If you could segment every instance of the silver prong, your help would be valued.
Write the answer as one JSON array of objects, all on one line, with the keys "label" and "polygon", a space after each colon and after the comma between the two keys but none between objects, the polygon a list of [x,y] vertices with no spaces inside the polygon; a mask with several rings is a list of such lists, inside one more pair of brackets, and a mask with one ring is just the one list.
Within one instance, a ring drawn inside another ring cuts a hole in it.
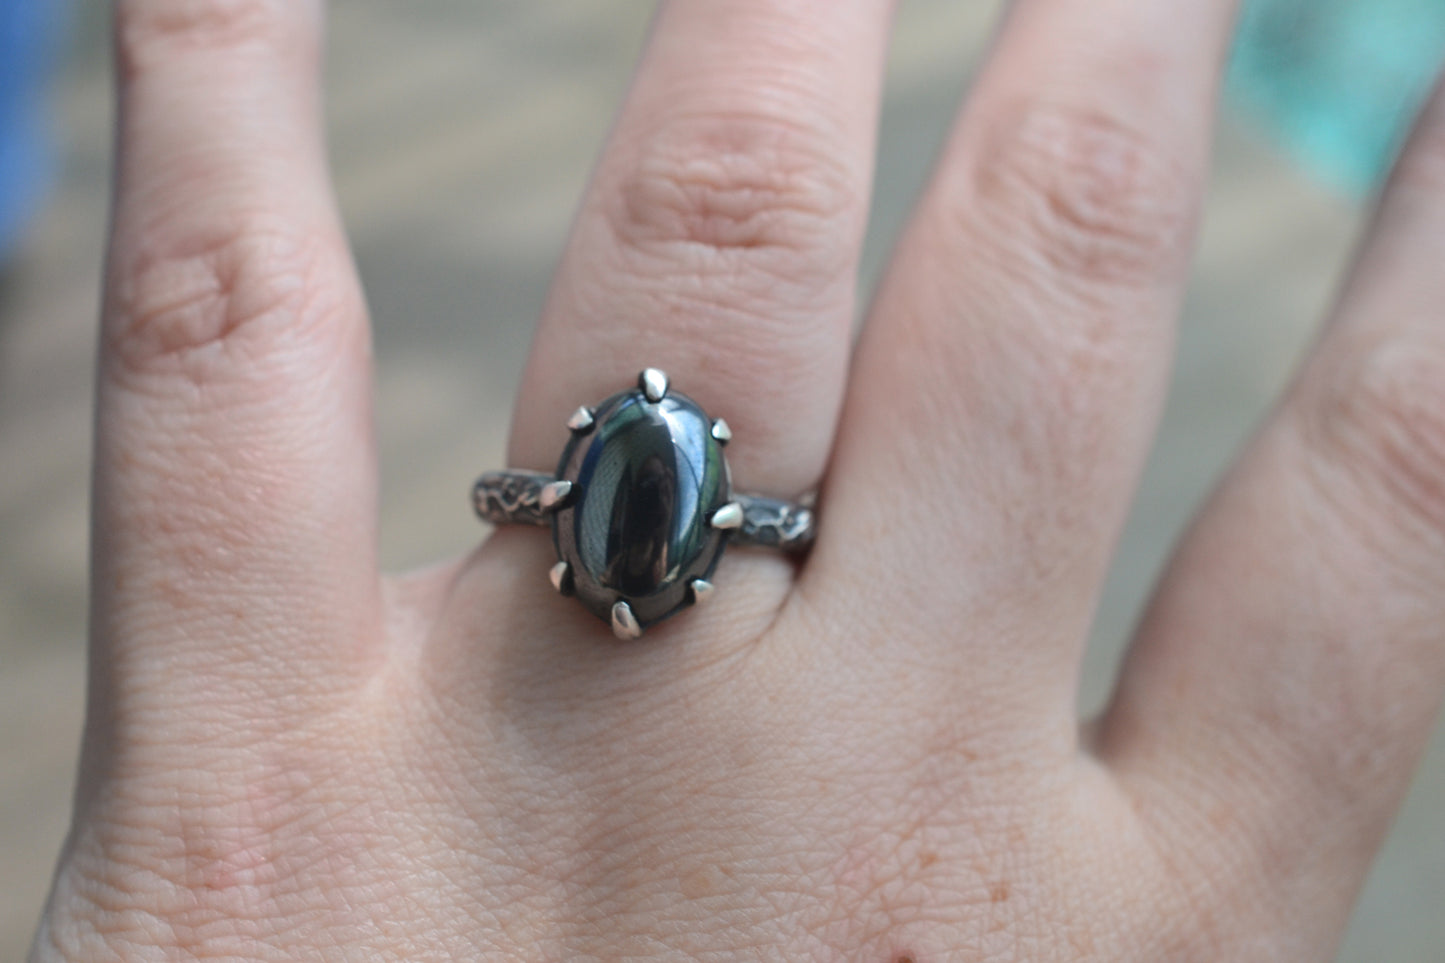
[{"label": "silver prong", "polygon": [[639,386],[649,402],[656,403],[664,399],[669,387],[669,379],[664,371],[654,368],[647,368],[639,376]]},{"label": "silver prong", "polygon": [[697,605],[708,601],[714,593],[714,585],[710,582],[704,579],[699,578],[691,581],[690,588],[692,604]]},{"label": "silver prong", "polygon": [[577,409],[567,422],[567,426],[572,432],[580,434],[588,431],[595,425],[595,413],[591,407],[583,406]]},{"label": "silver prong", "polygon": [[736,502],[731,502],[716,510],[712,515],[710,521],[711,526],[716,529],[730,530],[740,528],[744,521],[744,510],[742,505]]},{"label": "silver prong", "polygon": [[566,561],[559,561],[549,572],[551,582],[556,591],[563,595],[572,595],[574,588],[574,582],[571,567]]},{"label": "silver prong", "polygon": [[725,420],[720,417],[714,420],[711,430],[711,435],[719,444],[724,445],[728,444],[732,437],[732,433],[730,427]]},{"label": "silver prong", "polygon": [[611,611],[611,622],[614,633],[619,639],[628,640],[639,638],[642,633],[642,629],[638,623],[634,614],[627,602],[618,600],[614,605]]},{"label": "silver prong", "polygon": [[558,480],[545,485],[542,489],[538,498],[538,505],[545,511],[554,511],[563,508],[571,499],[574,487],[572,481]]}]

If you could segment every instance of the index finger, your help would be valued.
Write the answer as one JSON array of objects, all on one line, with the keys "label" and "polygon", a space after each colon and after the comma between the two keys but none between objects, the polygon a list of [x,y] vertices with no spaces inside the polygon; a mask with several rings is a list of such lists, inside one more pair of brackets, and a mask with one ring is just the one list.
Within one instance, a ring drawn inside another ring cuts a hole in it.
[{"label": "index finger", "polygon": [[119,94],[118,165],[101,334],[96,452],[93,634],[97,684],[132,695],[145,687],[118,684],[142,678],[166,688],[163,698],[193,698],[195,690],[254,699],[253,686],[206,686],[208,679],[266,678],[268,688],[324,687],[337,663],[356,665],[354,647],[376,609],[367,331],[363,306],[332,200],[322,145],[318,80],[323,27],[322,3],[303,0],[121,0],[115,12]]}]

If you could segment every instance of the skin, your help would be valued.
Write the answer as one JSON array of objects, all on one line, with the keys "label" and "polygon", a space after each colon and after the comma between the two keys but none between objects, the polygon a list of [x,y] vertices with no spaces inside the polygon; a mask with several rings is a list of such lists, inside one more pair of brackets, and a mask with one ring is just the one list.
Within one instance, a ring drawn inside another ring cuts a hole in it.
[{"label": "skin", "polygon": [[1328,958],[1428,734],[1445,682],[1445,291],[1437,256],[1445,226],[1445,106],[1428,108],[1313,356],[1180,546],[1143,621],[1112,704],[1082,727],[1073,702],[1085,630],[1159,410],[1207,160],[1216,84],[1233,9],[1225,0],[1014,0],[854,346],[850,337],[890,4],[884,0],[666,0],[547,300],[515,413],[510,456],[516,467],[549,467],[567,414],[655,365],[735,429],[729,453],[739,488],[789,496],[822,485],[820,540],[801,566],[765,552],[731,552],[717,575],[718,599],[628,645],[548,587],[549,541],[534,531],[501,530],[468,558],[398,579],[377,572],[367,316],[329,189],[317,110],[322,11],[316,0],[118,0],[119,163],[99,366],[89,718],[74,818],[31,960],[299,960],[1316,961]]}]

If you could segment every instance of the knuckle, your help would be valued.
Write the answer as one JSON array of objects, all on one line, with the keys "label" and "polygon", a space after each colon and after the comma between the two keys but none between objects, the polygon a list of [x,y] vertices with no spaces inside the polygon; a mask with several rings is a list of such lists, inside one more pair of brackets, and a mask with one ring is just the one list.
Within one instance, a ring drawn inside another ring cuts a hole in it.
[{"label": "knuckle", "polygon": [[344,303],[343,286],[328,268],[322,239],[292,225],[262,221],[194,239],[174,250],[137,252],[110,280],[106,301],[108,352],[126,373],[148,373],[177,369],[194,373],[232,356],[252,358],[274,347],[279,337],[319,338],[334,334]]},{"label": "knuckle", "polygon": [[839,273],[850,254],[852,237],[861,227],[862,194],[859,179],[820,133],[798,124],[755,115],[739,114],[698,118],[669,125],[649,136],[617,191],[608,218],[623,249],[651,258],[697,257],[705,270],[710,259],[744,259],[794,275],[795,271]]},{"label": "knuckle", "polygon": [[274,49],[287,48],[299,38],[291,27],[298,20],[294,6],[283,0],[121,0],[116,9],[115,31],[117,58],[123,74],[130,76],[185,52],[213,53],[219,50],[243,48],[253,46]]},{"label": "knuckle", "polygon": [[1184,269],[1197,205],[1190,166],[1168,152],[1159,141],[1132,122],[1101,109],[1028,103],[1007,111],[984,130],[976,149],[965,216],[971,222],[981,218],[1024,247],[1019,253],[1035,264],[1041,263],[1063,282],[1088,287],[1147,286]]},{"label": "knuckle", "polygon": [[1305,431],[1332,471],[1343,470],[1354,483],[1353,489],[1383,497],[1386,512],[1418,536],[1423,525],[1426,531],[1445,536],[1445,349],[1393,337],[1355,351],[1342,351],[1323,371],[1313,398],[1307,396],[1304,408]]}]

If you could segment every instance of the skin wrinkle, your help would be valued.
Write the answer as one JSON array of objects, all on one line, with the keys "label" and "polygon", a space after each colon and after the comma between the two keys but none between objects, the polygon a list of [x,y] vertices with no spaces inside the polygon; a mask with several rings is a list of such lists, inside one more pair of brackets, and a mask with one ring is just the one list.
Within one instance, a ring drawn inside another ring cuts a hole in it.
[{"label": "skin wrinkle", "polygon": [[[1445,342],[1423,325],[1409,325],[1424,330],[1412,339],[1424,344],[1414,344],[1395,339],[1337,348],[1328,377],[1317,379],[1313,403],[1296,407],[1297,425],[1305,445],[1318,451],[1315,464],[1335,477],[1320,477],[1320,488],[1328,496],[1344,481],[1348,488],[1336,496],[1338,513],[1345,518],[1398,517],[1414,536],[1418,531],[1435,551],[1445,544],[1445,453],[1445,393],[1439,386],[1438,370],[1445,359]],[[1380,538],[1369,521],[1359,526],[1359,537],[1373,542],[1381,561],[1391,562],[1399,536]],[[1382,495],[1404,512],[1356,507]],[[1407,574],[1417,568],[1404,559]]]},{"label": "skin wrinkle", "polygon": [[315,237],[294,237],[285,230],[244,228],[202,241],[194,250],[144,258],[126,266],[126,283],[113,285],[107,309],[111,342],[106,356],[118,363],[113,370],[126,384],[176,369],[189,374],[197,388],[216,383],[216,374],[236,367],[231,351],[242,361],[263,360],[269,368],[287,357],[277,351],[279,341],[295,338],[297,347],[310,353],[325,344],[333,350],[338,337],[349,338],[355,326],[346,322],[355,314],[337,287],[328,241]]},{"label": "skin wrinkle", "polygon": [[[749,267],[765,268],[779,262],[779,274],[790,276],[784,265],[802,269],[807,280],[819,279],[832,287],[853,261],[851,238],[860,231],[862,202],[859,173],[826,147],[828,140],[789,121],[739,113],[673,121],[662,135],[654,135],[619,186],[603,195],[618,206],[603,209],[623,250],[661,248],[665,257],[675,256],[674,245],[697,247],[701,259],[748,258]],[[843,242],[835,241],[841,226]]]},{"label": "skin wrinkle", "polygon": [[964,224],[984,219],[1007,232],[1032,264],[1031,276],[1088,298],[1095,290],[1117,286],[1126,292],[1145,291],[1186,271],[1198,216],[1195,192],[1181,189],[1198,178],[1193,167],[1168,157],[1154,135],[1138,130],[1134,123],[1097,108],[1036,101],[995,106],[996,114],[980,124],[983,133],[970,144],[969,187],[957,209]]},{"label": "skin wrinkle", "polygon": [[293,10],[282,16],[281,8],[285,0],[213,0],[160,3],[149,0],[121,0],[117,6],[115,34],[118,48],[133,57],[143,51],[156,50],[158,65],[167,67],[175,52],[169,45],[183,49],[224,50],[228,52],[254,46],[271,53],[313,36],[310,30],[297,28],[314,27],[316,5],[310,0],[294,0]]}]

